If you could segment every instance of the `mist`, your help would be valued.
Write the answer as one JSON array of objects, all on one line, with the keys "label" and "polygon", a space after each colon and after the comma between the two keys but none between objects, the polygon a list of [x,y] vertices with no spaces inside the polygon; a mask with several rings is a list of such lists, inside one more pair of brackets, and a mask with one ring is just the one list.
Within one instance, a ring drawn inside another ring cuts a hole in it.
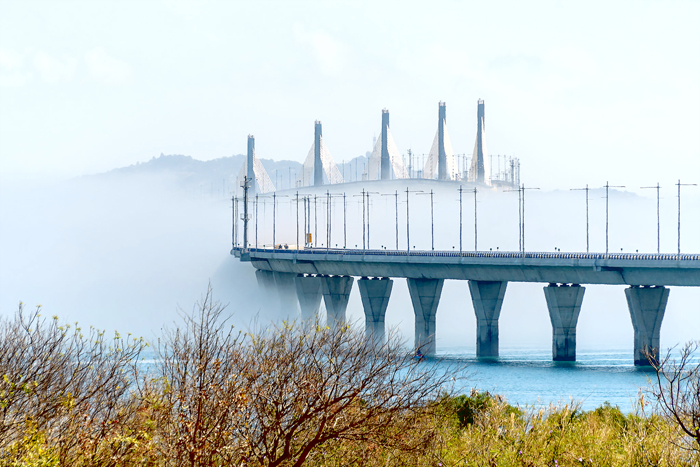
[{"label": "mist", "polygon": [[[158,172],[131,172],[100,176],[91,176],[37,186],[3,184],[0,198],[0,316],[10,316],[22,300],[29,308],[41,303],[45,314],[95,327],[152,338],[162,327],[180,319],[177,313],[190,311],[211,281],[216,298],[227,304],[235,325],[245,329],[254,322],[263,325],[280,318],[278,298],[266,296],[258,288],[253,267],[231,256],[232,234],[232,204],[228,192],[192,189],[177,179]],[[396,193],[398,192],[399,249],[406,249],[406,186],[410,186],[409,200],[411,248],[431,249],[430,189],[434,190],[434,249],[459,251],[459,183],[396,180],[299,189],[300,198],[316,195],[316,225],[311,204],[311,227],[317,226],[316,242],[318,247],[326,246],[326,195],[331,192],[331,246],[362,248],[362,189],[370,190],[369,225],[370,248],[396,248]],[[525,203],[526,251],[586,251],[585,194],[581,191],[527,191]],[[632,349],[633,330],[622,286],[587,285],[577,331],[578,349]],[[541,284],[509,283],[500,318],[500,348],[550,348],[552,330]],[[656,252],[656,201],[654,189],[641,195],[630,191],[610,190],[610,252]],[[477,193],[478,250],[518,251],[518,193],[481,189]],[[466,281],[446,281],[437,314],[437,352],[453,348],[474,349],[476,324]],[[672,287],[661,332],[662,346],[667,347],[696,337],[700,324],[700,289]],[[297,244],[296,190],[278,191],[275,205],[276,243]],[[387,326],[398,328],[409,342],[413,334],[413,313],[405,279],[396,279],[386,318]],[[700,196],[689,189],[683,193],[682,248],[684,252],[700,252]],[[661,252],[676,252],[677,200],[674,187],[661,190]],[[605,250],[605,192],[598,187],[590,192],[590,251],[597,252]],[[272,244],[273,201],[270,195],[259,195],[256,218],[249,225],[250,244],[260,244]],[[474,249],[474,193],[463,191],[462,249]],[[349,321],[363,327],[363,314],[359,291],[354,286],[347,310]],[[299,202],[299,230],[303,236],[303,201]],[[343,226],[343,192],[345,199],[346,230]],[[222,172],[216,176],[223,179],[232,174]],[[255,214],[254,200],[249,209]]]}]

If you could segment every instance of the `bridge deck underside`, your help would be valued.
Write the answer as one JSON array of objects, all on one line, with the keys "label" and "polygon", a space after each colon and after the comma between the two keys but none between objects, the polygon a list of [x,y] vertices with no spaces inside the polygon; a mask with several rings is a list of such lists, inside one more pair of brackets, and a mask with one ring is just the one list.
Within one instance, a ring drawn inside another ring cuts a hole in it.
[{"label": "bridge deck underside", "polygon": [[[546,254],[542,257],[519,257],[515,254],[496,254],[485,257],[454,256],[440,256],[435,252],[425,255],[413,253],[402,256],[394,255],[326,253],[304,250],[258,250],[249,252],[249,259],[254,267],[258,269],[300,274],[341,275],[353,276],[466,280],[585,284],[691,286],[700,286],[700,261],[693,259],[646,259],[636,258],[600,259],[584,259],[570,255]],[[234,250],[233,254],[240,257],[240,250]]]}]

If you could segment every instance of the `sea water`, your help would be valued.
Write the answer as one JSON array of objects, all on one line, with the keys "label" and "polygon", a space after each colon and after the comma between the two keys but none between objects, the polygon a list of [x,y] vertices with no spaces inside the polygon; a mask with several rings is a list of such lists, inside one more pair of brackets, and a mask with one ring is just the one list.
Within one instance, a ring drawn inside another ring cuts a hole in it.
[{"label": "sea water", "polygon": [[577,350],[577,362],[552,362],[551,349],[536,348],[501,348],[499,358],[475,358],[475,349],[467,347],[438,348],[435,362],[442,368],[458,376],[455,390],[461,393],[468,393],[472,388],[481,391],[486,391],[504,396],[510,404],[531,407],[576,402],[585,410],[592,410],[607,402],[625,412],[634,411],[640,395],[649,389],[656,379],[655,371],[649,367],[635,367],[631,349],[607,350]]}]

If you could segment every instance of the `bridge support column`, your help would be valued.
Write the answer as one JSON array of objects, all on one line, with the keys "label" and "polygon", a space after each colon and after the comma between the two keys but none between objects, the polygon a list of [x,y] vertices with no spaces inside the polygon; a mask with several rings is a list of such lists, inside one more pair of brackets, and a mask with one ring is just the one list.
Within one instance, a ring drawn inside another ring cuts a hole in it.
[{"label": "bridge support column", "polygon": [[317,320],[322,296],[321,289],[321,278],[317,276],[298,274],[294,280],[296,290],[296,294],[300,305],[301,313],[301,318],[303,321],[312,320]]},{"label": "bridge support column", "polygon": [[625,289],[625,293],[634,329],[634,364],[638,366],[647,366],[651,364],[645,353],[649,353],[652,359],[658,360],[660,343],[660,330],[670,291],[667,287],[660,286],[646,287],[633,286]]},{"label": "bridge support column", "polygon": [[435,338],[436,328],[436,313],[441,293],[444,283],[444,279],[414,279],[408,278],[407,281],[415,315],[415,347],[420,350],[424,355],[433,355],[436,351],[436,342]]},{"label": "bridge support column", "polygon": [[585,287],[576,284],[572,286],[551,284],[543,288],[553,329],[552,351],[553,361],[576,361],[576,327],[585,291]]},{"label": "bridge support column", "polygon": [[265,294],[273,293],[276,289],[276,285],[273,272],[271,271],[256,269],[255,273],[258,285],[261,291]]},{"label": "bridge support column", "polygon": [[385,315],[394,282],[388,278],[375,278],[371,280],[364,277],[357,281],[361,297],[365,315],[365,329],[367,338],[371,339],[380,344],[384,342],[385,330]]},{"label": "bridge support column", "polygon": [[477,357],[499,357],[499,329],[498,322],[507,284],[505,281],[479,281],[471,280],[468,281],[475,313],[477,320],[477,336],[476,351]]},{"label": "bridge support column", "polygon": [[332,326],[344,325],[346,321],[346,310],[350,294],[354,280],[353,276],[321,276],[321,288],[327,313],[327,325]]},{"label": "bridge support column", "polygon": [[295,282],[294,282],[296,275],[292,273],[275,272],[273,273],[279,296],[281,318],[286,319],[290,316],[296,317],[298,314],[298,302],[296,293]]}]

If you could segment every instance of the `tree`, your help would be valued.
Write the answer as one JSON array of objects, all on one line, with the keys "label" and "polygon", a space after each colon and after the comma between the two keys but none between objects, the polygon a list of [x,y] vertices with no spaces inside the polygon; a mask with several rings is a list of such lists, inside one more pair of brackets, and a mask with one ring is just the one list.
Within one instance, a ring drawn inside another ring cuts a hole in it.
[{"label": "tree", "polygon": [[85,334],[77,325],[60,325],[57,317],[47,320],[40,315],[40,306],[27,314],[21,302],[13,319],[0,319],[0,459],[9,457],[22,458],[32,448],[31,439],[39,439],[60,464],[70,463],[67,459],[95,459],[103,455],[114,460],[118,459],[129,451],[129,441],[110,444],[102,441],[118,438],[122,440],[124,422],[134,415],[135,408],[127,402],[138,357],[145,345],[143,340],[116,335],[109,340],[104,333],[91,327]]},{"label": "tree", "polygon": [[238,423],[243,423],[241,407],[245,392],[241,375],[243,348],[242,338],[227,322],[223,314],[226,307],[214,300],[210,284],[206,293],[190,314],[181,313],[184,325],[173,329],[165,329],[155,348],[156,357],[153,369],[145,374],[140,389],[140,397],[153,423],[155,434],[151,447],[166,465],[226,465],[239,458],[235,440],[232,436],[234,428]]},{"label": "tree", "polygon": [[143,403],[153,422],[152,448],[166,465],[231,465],[300,466],[329,450],[339,455],[361,457],[370,446],[387,447],[401,453],[417,453],[431,443],[434,424],[424,430],[415,429],[437,409],[441,394],[452,375],[428,362],[418,363],[396,335],[391,335],[386,343],[378,345],[368,341],[363,333],[349,327],[324,327],[317,324],[287,324],[244,334],[237,333],[228,325],[224,306],[213,300],[211,286],[190,315],[183,316],[185,326],[166,331],[158,346],[155,366],[144,379],[141,390]]},{"label": "tree", "polygon": [[684,446],[700,453],[700,362],[697,358],[697,352],[700,342],[690,342],[685,344],[682,348],[678,359],[673,359],[670,349],[663,359],[657,362],[650,358],[656,373],[656,381],[651,390],[651,394],[657,401],[661,413],[675,423],[681,432]]},{"label": "tree", "polygon": [[451,376],[431,363],[418,363],[396,335],[391,333],[386,343],[378,345],[367,340],[364,334],[348,326],[324,327],[317,324],[279,326],[250,337],[245,350],[244,367],[240,368],[246,393],[243,416],[249,423],[238,425],[235,433],[245,458],[267,466],[289,465],[300,466],[313,457],[318,457],[322,446],[349,442],[366,448],[373,445],[392,448],[401,452],[417,452],[425,448],[433,438],[430,429],[422,432],[415,428],[437,408],[440,396]]}]

